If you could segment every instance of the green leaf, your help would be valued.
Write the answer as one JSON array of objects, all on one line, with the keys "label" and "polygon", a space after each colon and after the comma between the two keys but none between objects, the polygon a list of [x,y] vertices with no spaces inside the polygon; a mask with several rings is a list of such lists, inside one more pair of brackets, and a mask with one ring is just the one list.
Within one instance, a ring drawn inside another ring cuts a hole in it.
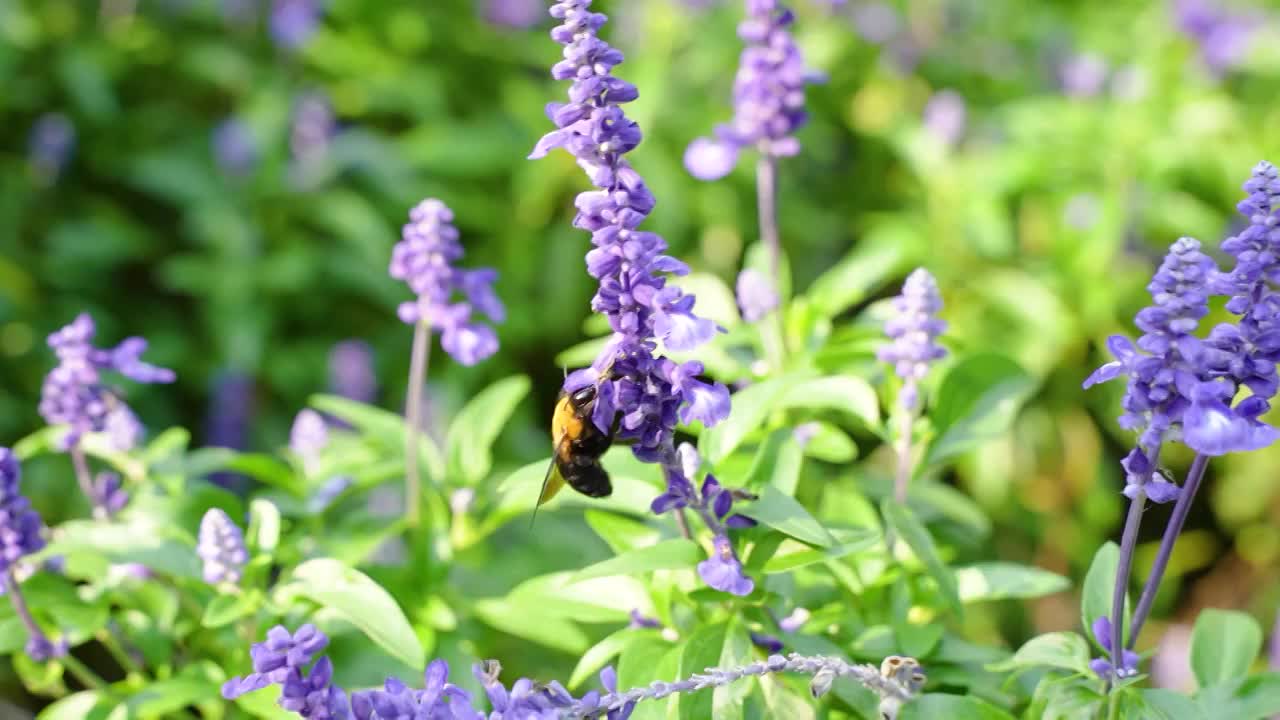
[{"label": "green leaf", "polygon": [[[1091,638],[1093,622],[1104,616],[1110,617],[1112,613],[1112,595],[1115,583],[1119,558],[1119,547],[1113,542],[1106,542],[1098,549],[1087,573],[1082,590],[1081,608],[1082,612],[1082,624],[1086,634],[1090,636],[1092,642],[1097,642]],[[1126,635],[1127,633],[1128,603],[1126,597]]]},{"label": "green leaf", "polygon": [[1042,634],[1028,641],[1008,660],[988,665],[987,669],[993,672],[1008,672],[1013,670],[1037,667],[1046,667],[1062,669],[1086,675],[1090,673],[1090,651],[1088,642],[1078,633],[1066,631]]},{"label": "green leaf", "polygon": [[281,531],[281,519],[279,510],[274,503],[262,498],[255,498],[250,502],[249,511],[249,525],[247,535],[250,548],[263,553],[273,553],[278,545]]},{"label": "green leaf", "polygon": [[[680,676],[681,662],[685,645],[675,646],[654,634],[636,640],[624,651],[618,661],[617,670],[619,688],[648,686],[654,680],[669,682]],[[675,706],[684,694],[672,694],[665,699],[642,702],[637,705],[631,720],[666,720],[675,714]]]},{"label": "green leaf", "polygon": [[81,691],[60,699],[45,708],[36,716],[36,720],[108,720],[116,703],[105,693],[97,691]]},{"label": "green leaf", "polygon": [[219,689],[226,676],[218,667],[209,661],[203,661],[187,667],[175,677],[151,682],[126,700],[129,718],[147,719],[172,717],[174,713],[186,707],[206,702],[221,702]]},{"label": "green leaf", "polygon": [[262,599],[261,593],[256,591],[219,595],[213,598],[206,607],[201,621],[203,626],[209,628],[215,628],[224,626],[256,612]]},{"label": "green leaf", "polygon": [[[180,463],[180,472],[187,477],[198,477],[220,471],[228,471],[247,475],[265,484],[279,488],[296,497],[304,496],[306,489],[305,484],[289,465],[270,455],[255,453],[242,453],[223,447],[205,447],[194,450],[174,460]],[[168,471],[168,463],[161,463],[160,471]]]},{"label": "green leaf", "polygon": [[699,439],[699,449],[701,456],[714,468],[741,445],[745,438],[764,424],[770,413],[776,409],[778,398],[794,384],[797,378],[784,376],[751,385],[733,394],[732,399],[733,410],[728,418],[703,432]]},{"label": "green leaf", "polygon": [[[1164,720],[1209,720],[1193,700],[1180,693],[1165,689],[1145,688],[1139,691],[1147,706],[1155,711]],[[1234,716],[1230,717],[1239,717],[1244,720],[1244,716]]]},{"label": "green leaf", "polygon": [[[717,667],[724,647],[728,624],[722,622],[701,627],[693,632],[683,646],[678,677],[684,678],[712,667]],[[678,703],[680,720],[706,720],[713,717],[713,694],[706,692],[680,693]]]},{"label": "green leaf", "polygon": [[636,639],[652,634],[653,631],[625,628],[606,636],[595,645],[582,654],[567,684],[568,689],[574,690],[584,681],[607,665],[611,659],[623,653]]},{"label": "green leaf", "polygon": [[827,317],[832,318],[867,298],[869,293],[887,283],[891,277],[910,263],[908,248],[918,244],[919,230],[904,222],[894,221],[882,223],[871,229],[866,238],[860,242],[843,258],[816,278],[806,293],[816,310]]},{"label": "green leaf", "polygon": [[584,514],[584,518],[589,526],[608,544],[615,554],[619,554],[654,544],[660,539],[660,532],[652,526],[618,514],[589,508]]},{"label": "green leaf", "polygon": [[688,539],[676,538],[659,542],[653,545],[626,552],[589,566],[572,575],[570,582],[574,583],[589,579],[609,576],[641,573],[663,569],[690,568],[703,559],[702,551],[696,543]]},{"label": "green leaf", "polygon": [[317,558],[303,563],[294,570],[290,586],[293,591],[331,609],[360,629],[375,643],[392,656],[412,667],[420,669],[425,665],[424,651],[402,610],[389,593],[366,575],[335,560],[327,558]]},{"label": "green leaf", "polygon": [[484,599],[474,602],[473,609],[476,617],[499,631],[575,655],[583,653],[589,647],[589,640],[585,633],[573,622],[561,616],[536,598],[518,598]]},{"label": "green leaf", "polygon": [[1200,690],[1194,698],[1204,718],[1229,718],[1243,720],[1263,720],[1280,713],[1280,675],[1272,671],[1244,677],[1240,677]]},{"label": "green leaf", "polygon": [[833,424],[821,421],[804,422],[805,431],[811,433],[803,447],[804,456],[835,464],[846,464],[856,459],[858,455],[858,446],[844,431]]},{"label": "green leaf", "polygon": [[[740,667],[754,661],[752,643],[747,630],[740,619],[732,619],[725,632],[724,643],[716,666],[723,668]],[[752,688],[751,682],[735,682],[712,689],[712,711],[710,718],[728,718],[741,717],[746,699]]]},{"label": "green leaf", "polygon": [[762,571],[766,574],[775,574],[789,571],[812,564],[828,560],[835,560],[850,554],[864,550],[874,546],[881,540],[880,533],[868,531],[866,532],[850,532],[856,539],[843,541],[829,548],[817,549],[804,544],[789,540],[785,541],[776,552],[764,565]]},{"label": "green leaf", "polygon": [[472,398],[458,413],[450,425],[447,440],[447,477],[450,483],[475,485],[486,478],[492,467],[492,447],[500,432],[507,424],[514,410],[528,393],[531,386],[530,380],[521,374],[496,382]]},{"label": "green leaf", "polygon": [[943,380],[934,406],[929,415],[935,434],[927,449],[921,468],[933,466],[1001,435],[1011,426],[1022,405],[1036,389],[1036,383],[1017,364],[1002,355],[985,353],[965,357],[954,365]]},{"label": "green leaf", "polygon": [[116,563],[139,563],[154,570],[178,577],[199,578],[200,566],[191,544],[176,538],[176,528],[160,526],[158,520],[152,520],[139,516],[132,516],[125,522],[102,522],[82,520],[73,520],[62,523],[56,536],[41,553],[42,557],[83,553],[105,557]]},{"label": "green leaf", "polygon": [[243,711],[263,720],[297,720],[298,715],[290,711],[286,711],[277,704],[281,689],[279,685],[271,685],[264,689],[241,696],[235,700],[236,706]]},{"label": "green leaf", "polygon": [[836,375],[807,380],[794,384],[779,400],[780,407],[791,409],[830,410],[849,414],[871,428],[878,427],[880,420],[879,399],[873,387],[864,378],[854,375]]},{"label": "green leaf", "polygon": [[890,498],[886,498],[881,505],[882,513],[891,529],[902,538],[924,565],[926,570],[936,583],[943,597],[957,616],[963,616],[963,607],[960,600],[955,576],[940,558],[932,538],[926,529],[908,508]]},{"label": "green leaf", "polygon": [[1245,676],[1261,649],[1262,643],[1262,630],[1252,617],[1243,612],[1212,609],[1206,609],[1199,613],[1192,632],[1190,652],[1191,667],[1200,686],[1204,688]]},{"label": "green leaf", "polygon": [[[338,396],[318,394],[310,397],[307,403],[316,409],[340,419],[355,427],[363,433],[376,438],[389,449],[402,455],[405,444],[405,423],[401,415]],[[424,433],[418,433],[419,456],[428,475],[437,482],[445,476],[445,457],[431,437]]]},{"label": "green leaf", "polygon": [[1014,720],[1014,716],[1002,709],[975,697],[938,694],[926,694],[905,704],[899,716],[899,720],[991,720]]},{"label": "green leaf", "polygon": [[762,488],[758,499],[741,509],[740,513],[789,536],[801,541],[824,548],[829,548],[838,543],[828,530],[797,501],[773,485],[767,485]]},{"label": "green leaf", "polygon": [[1067,578],[1039,568],[1019,565],[1014,563],[992,562],[972,565],[955,569],[955,575],[961,600],[966,603],[1015,598],[1023,599],[1040,597],[1063,591],[1070,587],[1070,582]]}]

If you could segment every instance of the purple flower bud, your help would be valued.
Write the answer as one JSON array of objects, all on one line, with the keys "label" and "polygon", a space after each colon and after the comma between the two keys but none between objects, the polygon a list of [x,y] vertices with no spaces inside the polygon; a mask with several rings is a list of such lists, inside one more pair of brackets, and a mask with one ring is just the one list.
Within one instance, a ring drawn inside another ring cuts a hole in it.
[{"label": "purple flower bud", "polygon": [[323,418],[316,411],[306,408],[298,413],[291,428],[289,446],[292,452],[296,454],[302,462],[305,471],[309,474],[315,470],[319,462],[321,453],[328,443],[328,429]]},{"label": "purple flower bud", "polygon": [[699,179],[712,180],[722,177],[731,170],[741,148],[754,147],[765,155],[790,156],[799,153],[799,142],[793,135],[808,119],[805,107],[804,88],[813,79],[788,28],[794,21],[794,14],[774,0],[747,0],[747,16],[738,27],[739,37],[747,44],[741,55],[733,90],[734,117],[731,123],[715,128],[715,139],[701,138],[694,140],[686,151],[685,164],[690,173]]},{"label": "purple flower bud", "polygon": [[288,49],[296,49],[307,43],[318,27],[323,12],[318,0],[274,0],[270,18],[270,29],[272,37],[278,45]]},{"label": "purple flower bud", "polygon": [[900,401],[906,409],[913,410],[918,406],[917,386],[927,373],[931,364],[946,355],[946,350],[936,343],[936,339],[946,328],[946,323],[936,317],[942,306],[942,300],[935,280],[927,270],[921,268],[912,272],[903,284],[902,294],[893,299],[895,315],[885,323],[885,332],[892,342],[880,348],[877,354],[880,361],[893,364],[896,374],[905,382]]},{"label": "purple flower bud", "polygon": [[[463,255],[458,230],[453,225],[453,212],[438,199],[426,199],[410,211],[410,223],[404,226],[402,241],[394,246],[389,270],[391,277],[404,281],[418,296],[416,302],[404,302],[399,309],[400,319],[407,323],[428,322],[432,328],[441,332],[442,347],[457,361],[465,365],[473,365],[493,354],[498,348],[497,337],[491,326],[472,321],[474,309],[484,313],[493,323],[505,320],[505,309],[491,289],[497,273],[488,269],[472,271],[457,270],[454,265]],[[450,304],[455,293],[460,293],[467,299]]]},{"label": "purple flower bud", "polygon": [[128,491],[124,491],[120,475],[110,472],[100,472],[95,476],[92,487],[93,491],[91,501],[94,507],[94,513],[96,517],[105,518],[111,518],[127,504],[129,497]]},{"label": "purple flower bud", "polygon": [[236,584],[240,581],[242,569],[248,559],[242,531],[225,512],[217,508],[211,508],[204,515],[200,525],[196,553],[203,561],[203,577],[208,584]]},{"label": "purple flower bud", "polygon": [[1108,66],[1102,58],[1094,54],[1085,53],[1069,56],[1059,67],[1059,79],[1063,92],[1069,96],[1081,98],[1094,97],[1100,93],[1106,81],[1108,73]]},{"label": "purple flower bud", "polygon": [[[1104,657],[1093,659],[1090,663],[1090,668],[1103,679],[1109,679],[1130,677],[1137,674],[1140,657],[1135,653],[1127,649],[1122,652],[1121,668],[1115,671],[1111,662]],[[1091,629],[1095,639],[1109,657],[1112,650],[1112,623],[1105,615],[1095,619]]]},{"label": "purple flower bud", "polygon": [[737,302],[744,320],[750,323],[758,322],[779,306],[779,298],[770,281],[765,274],[753,269],[746,269],[739,274],[736,285]]}]

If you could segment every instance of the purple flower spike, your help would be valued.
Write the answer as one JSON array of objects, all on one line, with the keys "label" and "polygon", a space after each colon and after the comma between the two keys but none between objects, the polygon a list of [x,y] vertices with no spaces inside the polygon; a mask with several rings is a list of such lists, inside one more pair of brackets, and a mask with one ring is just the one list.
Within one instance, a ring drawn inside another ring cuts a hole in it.
[{"label": "purple flower spike", "polygon": [[55,353],[59,362],[44,379],[39,411],[49,425],[67,425],[69,430],[62,442],[65,450],[74,447],[84,433],[111,431],[114,445],[123,450],[131,449],[142,434],[136,419],[120,397],[104,385],[101,373],[110,370],[140,383],[171,383],[175,378],[173,371],[144,362],[139,358],[146,347],[146,341],[141,338],[128,338],[114,349],[97,349],[92,343],[95,332],[94,324],[89,314],[81,314],[72,323],[49,336],[48,343]]},{"label": "purple flower spike", "polygon": [[946,146],[956,146],[964,136],[967,116],[965,99],[955,90],[945,89],[934,94],[925,106],[923,113],[923,122],[926,129]]},{"label": "purple flower spike", "polygon": [[92,488],[93,492],[90,499],[93,503],[95,517],[104,518],[114,517],[127,503],[130,495],[124,488],[120,477],[117,473],[109,472],[100,472],[95,477]]},{"label": "purple flower spike", "polygon": [[318,28],[323,12],[318,0],[274,0],[270,18],[270,29],[272,37],[279,46],[289,49],[296,49],[306,44]]},{"label": "purple flower spike", "polygon": [[248,558],[242,531],[225,512],[217,508],[210,508],[203,517],[200,526],[196,554],[203,562],[203,577],[208,584],[235,584],[240,581],[242,569]]},{"label": "purple flower spike", "polygon": [[[404,281],[418,296],[416,301],[401,303],[398,313],[401,320],[409,324],[427,321],[433,329],[441,332],[441,345],[457,362],[471,366],[492,355],[498,348],[498,339],[493,329],[488,325],[473,321],[473,313],[477,310],[485,314],[492,322],[499,323],[505,319],[505,309],[492,288],[497,273],[490,269],[467,271],[453,266],[463,255],[458,231],[453,224],[453,213],[442,201],[427,198],[410,211],[410,222],[403,227],[403,239],[394,247],[389,270],[391,277]],[[461,294],[463,299],[453,303],[454,294]]]},{"label": "purple flower spike", "polygon": [[710,558],[698,564],[697,571],[707,585],[717,590],[739,596],[749,595],[754,589],[754,582],[743,574],[742,566],[735,553],[728,536],[718,535],[713,539],[713,551]]},{"label": "purple flower spike", "polygon": [[[309,720],[352,720],[353,715],[344,690],[332,684],[332,663],[327,657],[319,658],[308,674],[304,669],[328,643],[328,637],[308,623],[291,635],[284,626],[276,626],[269,631],[265,642],[253,644],[250,651],[254,672],[245,677],[234,677],[222,686],[222,697],[231,700],[274,684],[282,686],[278,705]],[[371,716],[365,716],[360,720],[371,720]]]},{"label": "purple flower spike", "polygon": [[746,18],[738,25],[738,35],[745,43],[734,84],[734,118],[731,123],[717,127],[714,138],[698,138],[686,149],[685,166],[693,176],[702,180],[714,180],[725,176],[732,170],[742,149],[753,147],[763,154],[776,157],[796,155],[800,144],[793,134],[806,123],[804,87],[812,79],[789,29],[795,15],[776,0],[746,0]]},{"label": "purple flower spike", "polygon": [[942,299],[933,276],[926,269],[920,268],[911,273],[904,282],[901,295],[893,299],[894,316],[885,323],[885,332],[891,341],[877,352],[879,360],[894,365],[895,373],[904,381],[899,401],[906,410],[916,410],[918,403],[918,384],[926,375],[932,363],[946,355],[946,350],[935,341],[946,330],[946,323],[936,316],[942,308]]},{"label": "purple flower spike", "polygon": [[680,364],[657,354],[657,350],[688,351],[708,340],[719,330],[713,322],[693,314],[694,297],[667,283],[668,276],[688,273],[685,264],[664,254],[667,243],[656,234],[638,229],[657,201],[624,156],[638,145],[643,135],[637,125],[626,116],[621,106],[639,96],[635,86],[612,75],[612,69],[623,61],[623,54],[597,36],[607,17],[590,11],[591,0],[566,0],[553,5],[549,14],[563,23],[550,32],[553,39],[566,46],[561,60],[552,69],[553,78],[573,81],[567,102],[548,105],[547,115],[557,127],[538,142],[529,158],[541,158],[557,147],[570,152],[598,190],[581,193],[575,201],[578,212],[573,225],[592,233],[593,248],[586,256],[588,273],[600,282],[591,307],[608,317],[614,335],[588,371],[572,372],[564,386],[569,392],[593,382],[599,387],[592,421],[601,428],[608,428],[616,415],[622,416],[617,438],[631,442],[636,458],[656,462],[671,445],[677,421],[699,421],[709,426],[728,416],[729,402],[727,387],[698,380],[704,368],[694,360]]},{"label": "purple flower spike", "polygon": [[366,342],[359,340],[345,340],[334,345],[329,354],[329,387],[331,391],[341,396],[364,403],[371,403],[376,399],[378,388],[372,348]]},{"label": "purple flower spike", "polygon": [[746,269],[739,274],[736,285],[737,302],[743,317],[749,324],[758,322],[779,306],[778,294],[765,274],[753,269]]},{"label": "purple flower spike", "polygon": [[28,500],[20,493],[21,468],[11,449],[0,447],[0,575],[7,575],[15,562],[24,556],[38,551],[44,547],[42,536],[43,524],[39,515],[32,509]]}]

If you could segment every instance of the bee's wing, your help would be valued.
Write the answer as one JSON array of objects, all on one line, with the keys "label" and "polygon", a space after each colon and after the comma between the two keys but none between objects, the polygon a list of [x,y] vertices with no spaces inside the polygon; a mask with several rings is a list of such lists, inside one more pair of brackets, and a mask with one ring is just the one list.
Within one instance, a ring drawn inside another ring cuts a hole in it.
[{"label": "bee's wing", "polygon": [[568,451],[568,444],[572,441],[566,436],[562,435],[557,442],[545,476],[541,488],[539,496],[530,520],[531,528],[536,517],[538,507],[550,501],[565,484],[565,480],[558,467],[557,459]]}]

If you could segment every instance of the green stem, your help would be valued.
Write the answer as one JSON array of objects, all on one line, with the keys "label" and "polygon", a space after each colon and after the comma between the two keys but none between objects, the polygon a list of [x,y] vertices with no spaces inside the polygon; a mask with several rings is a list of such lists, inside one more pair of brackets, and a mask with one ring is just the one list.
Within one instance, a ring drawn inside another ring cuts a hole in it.
[{"label": "green stem", "polygon": [[69,653],[57,659],[86,689],[99,690],[105,688],[107,683],[91,669]]},{"label": "green stem", "polygon": [[421,511],[421,483],[418,467],[419,444],[418,435],[421,423],[422,402],[422,393],[429,361],[430,339],[430,330],[425,321],[420,320],[416,323],[412,347],[406,404],[405,451],[405,500],[407,512],[407,525],[412,528],[419,526]]},{"label": "green stem", "polygon": [[107,650],[126,673],[146,679],[147,675],[143,667],[135,662],[112,631],[104,629],[97,632],[95,637]]}]

